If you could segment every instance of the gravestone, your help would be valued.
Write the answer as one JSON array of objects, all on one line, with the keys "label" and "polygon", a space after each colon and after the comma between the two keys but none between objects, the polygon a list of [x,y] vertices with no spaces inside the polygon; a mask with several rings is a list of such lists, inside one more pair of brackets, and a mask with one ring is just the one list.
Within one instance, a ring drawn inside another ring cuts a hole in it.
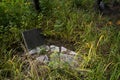
[{"label": "gravestone", "polygon": [[[34,59],[40,62],[45,63],[52,61],[51,62],[56,60],[58,59],[59,61],[59,58],[62,62],[63,63],[67,63],[71,65],[69,66],[73,66],[73,64],[77,64],[77,63],[74,59],[75,54],[76,56],[76,52],[70,50],[64,47],[63,46],[59,47],[55,45],[46,45],[45,42],[46,42],[45,40],[45,36],[43,35],[41,30],[39,29],[31,29],[33,30],[29,30],[22,32],[22,36],[24,40],[25,45],[29,54],[32,54],[39,53],[39,54],[43,52],[44,49],[46,52],[47,53],[51,54],[49,55],[54,57],[50,57],[49,58],[47,54],[43,54],[39,55],[36,54],[36,55],[37,56],[33,55],[36,59]],[[55,54],[57,56],[54,56],[54,52]],[[61,54],[56,54],[59,53]]]},{"label": "gravestone", "polygon": [[22,32],[22,34],[24,41],[26,47],[28,52],[35,49],[40,46],[44,44],[45,40],[45,38],[43,34],[41,34],[41,30],[39,29],[31,29],[33,30],[29,30]]}]

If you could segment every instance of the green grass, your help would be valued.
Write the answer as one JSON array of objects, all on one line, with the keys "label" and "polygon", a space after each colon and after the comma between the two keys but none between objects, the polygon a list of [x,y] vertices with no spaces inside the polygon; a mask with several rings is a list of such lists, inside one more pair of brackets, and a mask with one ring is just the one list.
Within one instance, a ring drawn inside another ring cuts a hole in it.
[{"label": "green grass", "polygon": [[[36,14],[36,13],[31,2],[27,2],[24,0],[3,0],[0,4],[0,80],[9,80],[7,79],[14,80],[59,80],[119,80],[120,78],[120,30],[119,25],[114,24],[111,20],[110,22],[109,16],[106,17],[99,14],[94,11],[94,1],[92,0],[52,0],[54,1],[46,0],[48,1],[43,0],[39,1],[41,2],[42,11],[40,14]],[[52,62],[50,66],[48,65],[44,65],[32,60],[30,56],[26,55],[22,57],[19,54],[23,52],[25,49],[23,45],[23,41],[22,39],[21,32],[28,29],[32,29],[34,28],[40,28],[43,30],[43,34],[51,38],[55,41],[56,40],[62,41],[63,43],[62,45],[66,46],[69,48],[74,49],[77,53],[76,59],[80,57],[82,58],[78,60],[79,64],[77,68],[73,69],[67,65],[68,64],[64,65],[61,64],[62,68],[58,67],[53,69],[52,64],[56,63],[57,62]],[[70,46],[73,45],[75,46]]]}]

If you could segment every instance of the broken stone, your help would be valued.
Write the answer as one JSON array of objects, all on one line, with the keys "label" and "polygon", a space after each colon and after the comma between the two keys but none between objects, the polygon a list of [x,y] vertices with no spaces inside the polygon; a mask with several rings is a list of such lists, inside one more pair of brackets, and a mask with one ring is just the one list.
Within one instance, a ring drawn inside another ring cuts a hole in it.
[{"label": "broken stone", "polygon": [[60,52],[60,48],[59,47],[54,45],[50,45],[50,51],[53,52]]},{"label": "broken stone", "polygon": [[61,47],[61,52],[63,53],[72,55],[76,55],[76,52],[70,50],[64,47]]},{"label": "broken stone", "polygon": [[36,60],[40,62],[45,63],[49,62],[48,56],[46,55],[42,55],[36,58]]},{"label": "broken stone", "polygon": [[71,50],[69,54],[74,55],[76,55],[76,52],[72,51]]},{"label": "broken stone", "polygon": [[50,50],[50,47],[46,45],[42,45],[42,46],[35,48],[37,49],[37,53],[41,53],[43,50],[47,52],[48,51]]},{"label": "broken stone", "polygon": [[[38,47],[36,49],[33,49],[29,51],[29,54],[34,54],[34,53],[42,53],[44,51],[48,52],[49,50],[50,52],[60,52],[64,54],[76,55],[76,52],[70,50],[62,46],[62,47],[59,47],[54,45],[50,45],[49,47],[48,45],[42,45],[42,46]],[[61,48],[61,49],[60,49]],[[60,50],[61,50],[61,51]]]},{"label": "broken stone", "polygon": [[33,49],[28,52],[30,55],[31,55],[38,52],[37,51],[36,49]]},{"label": "broken stone", "polygon": [[74,66],[79,64],[78,63],[76,60],[74,55],[65,54],[61,53],[60,54],[56,53],[53,53],[52,55],[51,53],[49,65],[50,66],[54,68],[60,67],[64,67],[66,64],[72,67],[76,67]]},{"label": "broken stone", "polygon": [[61,48],[61,52],[66,52],[67,50],[68,49],[62,46]]}]

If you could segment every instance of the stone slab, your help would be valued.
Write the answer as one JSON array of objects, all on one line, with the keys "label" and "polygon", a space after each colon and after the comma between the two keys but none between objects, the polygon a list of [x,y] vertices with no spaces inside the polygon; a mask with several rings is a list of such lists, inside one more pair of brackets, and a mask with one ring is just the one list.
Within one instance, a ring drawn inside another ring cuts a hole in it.
[{"label": "stone slab", "polygon": [[41,30],[39,29],[31,29],[33,30],[29,30],[22,32],[22,34],[24,41],[25,45],[28,50],[29,51],[36,48],[37,47],[43,45],[45,41],[45,37],[44,37],[42,33],[41,35]]}]

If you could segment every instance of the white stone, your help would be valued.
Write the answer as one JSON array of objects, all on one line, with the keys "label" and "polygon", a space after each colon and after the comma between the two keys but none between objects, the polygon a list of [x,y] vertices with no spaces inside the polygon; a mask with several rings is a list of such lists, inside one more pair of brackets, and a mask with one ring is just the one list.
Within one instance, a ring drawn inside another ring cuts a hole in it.
[{"label": "white stone", "polygon": [[49,51],[50,49],[50,48],[47,44],[45,47],[46,51]]},{"label": "white stone", "polygon": [[61,48],[61,52],[66,52],[67,50],[68,49],[62,46]]},{"label": "white stone", "polygon": [[60,51],[59,47],[54,45],[50,45],[50,51],[53,52],[60,52]]},{"label": "white stone", "polygon": [[72,51],[70,51],[69,54],[74,55],[76,55],[76,52]]},{"label": "white stone", "polygon": [[36,48],[39,54],[42,50],[43,48],[45,51],[49,51],[50,49],[51,48],[47,45],[43,45],[41,46]]},{"label": "white stone", "polygon": [[41,52],[41,48],[39,47],[36,48],[37,53],[40,53]]},{"label": "white stone", "polygon": [[37,50],[35,49],[33,49],[28,52],[30,55],[37,53]]},{"label": "white stone", "polygon": [[38,57],[37,56],[36,60],[44,63],[48,62],[48,60],[49,60],[47,55],[42,55]]}]

